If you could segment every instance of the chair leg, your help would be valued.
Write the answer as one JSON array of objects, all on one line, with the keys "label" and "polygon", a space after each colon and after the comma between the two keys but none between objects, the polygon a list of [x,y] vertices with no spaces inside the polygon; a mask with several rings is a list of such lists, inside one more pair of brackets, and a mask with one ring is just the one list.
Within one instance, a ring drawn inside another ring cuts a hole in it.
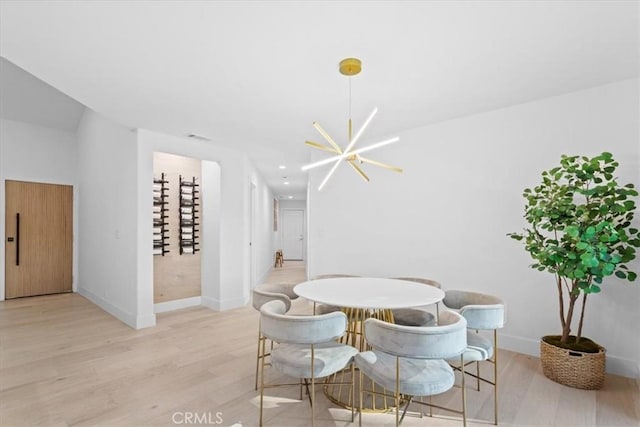
[{"label": "chair leg", "polygon": [[351,364],[351,413],[351,421],[353,424],[355,417],[355,364],[353,361]]},{"label": "chair leg", "polygon": [[465,382],[464,363],[464,356],[465,355],[461,354],[461,365],[463,369],[461,373],[462,381],[462,409],[463,423],[463,427],[466,427],[466,393]]},{"label": "chair leg", "polygon": [[404,409],[401,417],[399,422],[402,423],[403,420],[407,412],[411,402],[413,398],[413,396],[411,396],[407,401],[406,405]]},{"label": "chair leg", "polygon": [[362,419],[363,399],[363,373],[361,370],[359,373],[359,427],[363,426],[362,425]]},{"label": "chair leg", "polygon": [[400,366],[399,362],[399,358],[400,357],[396,356],[396,380],[394,397],[396,410],[396,427],[399,427],[399,415],[400,409],[399,388],[399,366]]},{"label": "chair leg", "polygon": [[479,365],[479,361],[476,361],[476,375],[477,387],[477,391],[480,391],[480,378]]},{"label": "chair leg", "polygon": [[311,419],[312,421],[311,426],[314,427],[315,425],[315,419],[314,415],[315,411],[315,383],[314,360],[315,356],[314,351],[314,346],[315,345],[311,344]]},{"label": "chair leg", "polygon": [[260,324],[259,322],[258,333],[258,338],[257,353],[256,362],[255,383],[255,388],[253,389],[257,390],[258,388],[258,383],[259,369],[261,358],[260,348],[262,339]]},{"label": "chair leg", "polygon": [[497,330],[494,329],[494,353],[493,357],[494,361],[494,416],[494,425],[498,425],[498,403],[497,399],[498,391],[498,368],[497,370],[498,363],[498,359],[497,336]]},{"label": "chair leg", "polygon": [[[259,426],[263,426],[263,411],[264,389],[264,375],[265,361],[264,356],[261,360],[261,364],[262,364],[260,372],[260,407]],[[264,355],[265,349],[265,340],[263,340],[262,343],[262,352]]]}]

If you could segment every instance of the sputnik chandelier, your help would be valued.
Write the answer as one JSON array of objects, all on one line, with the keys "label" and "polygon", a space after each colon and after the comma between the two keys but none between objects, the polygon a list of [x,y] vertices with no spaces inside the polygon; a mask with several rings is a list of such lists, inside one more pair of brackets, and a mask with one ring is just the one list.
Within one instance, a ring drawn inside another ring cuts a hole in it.
[{"label": "sputnik chandelier", "polygon": [[349,108],[348,131],[348,143],[344,151],[327,132],[322,128],[318,122],[313,123],[314,127],[330,145],[309,141],[305,141],[306,145],[336,154],[334,156],[303,166],[302,171],[333,163],[333,165],[319,186],[317,191],[321,191],[330,178],[342,162],[348,163],[364,180],[368,182],[369,178],[360,166],[365,163],[385,168],[397,172],[402,172],[401,168],[383,163],[370,159],[361,156],[361,154],[392,143],[399,141],[399,137],[390,138],[361,148],[355,149],[355,145],[377,112],[377,107],[373,110],[353,138],[352,135],[351,104],[351,77],[360,73],[361,69],[361,61],[356,58],[346,58],[340,62],[339,67],[340,73],[349,77]]}]

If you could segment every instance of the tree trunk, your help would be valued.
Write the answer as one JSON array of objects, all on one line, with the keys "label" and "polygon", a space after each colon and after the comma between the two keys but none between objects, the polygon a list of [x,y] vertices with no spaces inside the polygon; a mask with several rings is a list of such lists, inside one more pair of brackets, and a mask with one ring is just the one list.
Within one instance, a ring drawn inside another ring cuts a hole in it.
[{"label": "tree trunk", "polygon": [[563,294],[564,296],[562,285],[562,278],[558,275],[556,275],[556,281],[558,289],[559,305],[559,313],[562,329],[563,327],[563,332],[564,330],[566,322],[565,323],[564,307],[564,303]]},{"label": "tree trunk", "polygon": [[581,311],[578,330],[577,335],[576,342],[578,342],[582,336],[583,323],[585,311],[586,302],[588,293],[584,293],[583,296]]},{"label": "tree trunk", "polygon": [[566,317],[566,320],[563,326],[561,341],[561,343],[566,344],[568,341],[571,330],[571,325],[573,313],[575,305],[578,295],[572,295],[572,293],[569,297],[569,305]]}]

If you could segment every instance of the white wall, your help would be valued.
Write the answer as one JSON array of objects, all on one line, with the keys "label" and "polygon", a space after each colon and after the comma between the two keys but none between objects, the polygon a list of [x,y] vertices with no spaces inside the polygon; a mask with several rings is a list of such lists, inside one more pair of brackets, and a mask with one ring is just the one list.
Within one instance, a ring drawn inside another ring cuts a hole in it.
[{"label": "white wall", "polygon": [[[5,236],[5,180],[17,180],[69,185],[74,186],[73,212],[74,217],[73,270],[73,289],[77,290],[78,266],[78,194],[76,166],[76,133],[30,124],[0,118],[0,240],[3,246],[4,254]],[[0,300],[4,300],[5,290],[4,255],[0,261]]]},{"label": "white wall", "polygon": [[132,327],[136,328],[155,324],[154,312],[140,313],[137,307],[138,298],[137,287],[137,223],[138,197],[136,183],[137,149],[136,132],[113,122],[87,108],[78,129],[78,175],[80,202],[79,209],[79,285],[78,292]]},{"label": "white wall", "polygon": [[206,295],[216,300],[220,300],[219,278],[221,253],[220,228],[221,206],[221,169],[218,163],[211,161],[202,161],[202,179],[201,184],[202,215],[201,248],[201,295]]},{"label": "white wall", "polygon": [[[633,182],[638,186],[639,154],[639,113],[638,80],[634,79],[403,132],[399,143],[378,150],[370,157],[406,168],[402,175],[372,167],[366,168],[372,180],[366,184],[347,167],[341,167],[321,193],[316,189],[326,170],[311,173],[308,203],[310,228],[308,275],[340,272],[378,276],[422,276],[439,280],[445,289],[468,289],[499,295],[508,305],[508,324],[501,332],[501,347],[537,355],[539,336],[560,332],[555,285],[551,276],[530,269],[531,260],[522,246],[504,235],[524,227],[522,189],[537,185],[541,172],[558,164],[561,153],[592,155],[609,150],[621,164],[617,174],[621,183]],[[639,364],[637,326],[640,322],[640,281],[632,284],[613,279],[606,281],[602,294],[589,297],[584,333],[608,348],[608,371],[638,378]],[[640,261],[631,265],[639,272]]]},{"label": "white wall", "polygon": [[[275,237],[273,227],[273,205],[274,195],[264,181],[261,176],[249,162],[247,166],[251,184],[256,185],[255,196],[254,240],[253,243],[255,262],[254,266],[255,270],[254,286],[265,281],[273,266],[274,258],[274,252],[273,250]],[[249,299],[250,295],[248,293],[246,298]]]}]

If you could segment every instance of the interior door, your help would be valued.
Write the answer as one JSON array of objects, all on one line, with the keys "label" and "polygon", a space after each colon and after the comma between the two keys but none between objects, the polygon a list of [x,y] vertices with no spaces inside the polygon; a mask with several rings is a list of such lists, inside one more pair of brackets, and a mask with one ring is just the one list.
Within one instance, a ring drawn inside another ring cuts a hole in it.
[{"label": "interior door", "polygon": [[283,210],[283,256],[285,260],[303,260],[304,236],[304,210],[288,210]]},{"label": "interior door", "polygon": [[72,292],[73,221],[73,190],[72,186],[6,180],[5,245],[5,299],[66,292]]}]

